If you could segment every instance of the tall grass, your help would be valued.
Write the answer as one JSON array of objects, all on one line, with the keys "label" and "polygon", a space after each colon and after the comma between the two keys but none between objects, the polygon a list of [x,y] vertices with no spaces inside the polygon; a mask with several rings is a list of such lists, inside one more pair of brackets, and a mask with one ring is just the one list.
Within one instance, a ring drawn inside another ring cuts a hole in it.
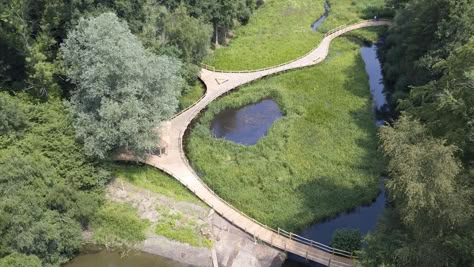
[{"label": "tall grass", "polygon": [[128,204],[112,202],[108,201],[101,207],[91,222],[91,227],[94,233],[93,240],[96,244],[103,245],[107,247],[112,247],[119,248],[130,247],[146,239],[146,231],[150,224],[149,220],[143,220],[139,218],[137,210]]},{"label": "tall grass", "polygon": [[179,98],[179,110],[183,110],[195,103],[203,94],[204,96],[205,91],[203,85],[199,82],[195,82],[197,83],[186,92],[183,93]]},{"label": "tall grass", "polygon": [[[382,167],[380,156],[377,151],[376,129],[371,110],[371,100],[367,78],[358,45],[344,39],[338,39],[332,45],[329,57],[322,64],[302,70],[290,72],[256,82],[213,102],[191,130],[187,140],[187,153],[192,163],[202,175],[203,180],[222,197],[257,220],[274,227],[280,227],[296,231],[308,225],[372,200],[377,195],[379,177]],[[277,101],[285,114],[283,118],[276,121],[266,136],[253,146],[245,146],[220,139],[216,139],[211,136],[210,125],[215,114],[228,107],[237,107],[270,96]]]},{"label": "tall grass", "polygon": [[117,179],[122,179],[134,185],[174,199],[178,201],[185,201],[194,203],[204,205],[194,194],[172,177],[152,167],[126,164],[114,164],[110,167],[113,171],[114,175]]},{"label": "tall grass", "polygon": [[209,248],[212,247],[212,241],[208,238],[202,234],[203,230],[203,226],[198,224],[198,222],[190,216],[188,216],[176,210],[171,210],[164,206],[160,206],[156,209],[160,214],[160,218],[155,228],[155,233],[157,234],[179,242],[186,243],[196,247],[205,247]]},{"label": "tall grass", "polygon": [[235,37],[231,41],[229,46],[218,49],[206,59],[205,63],[224,70],[250,70],[275,65],[289,61],[305,54],[317,46],[322,39],[325,32],[341,25],[359,21],[372,15],[367,9],[383,6],[384,0],[330,0],[331,8],[329,17],[316,32],[311,31],[311,26],[318,18],[324,14],[324,0],[268,0],[251,18],[248,24],[235,29]]}]

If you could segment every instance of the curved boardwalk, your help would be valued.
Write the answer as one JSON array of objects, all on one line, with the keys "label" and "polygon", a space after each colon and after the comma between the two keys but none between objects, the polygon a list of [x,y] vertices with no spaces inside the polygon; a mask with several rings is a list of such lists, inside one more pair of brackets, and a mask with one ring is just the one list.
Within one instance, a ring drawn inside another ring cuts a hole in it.
[{"label": "curved boardwalk", "polygon": [[[176,115],[169,121],[164,123],[161,135],[168,144],[167,155],[148,157],[144,162],[170,174],[193,192],[203,201],[222,216],[255,238],[275,247],[328,266],[352,266],[351,255],[346,252],[333,249],[329,247],[284,231],[279,229],[275,230],[264,225],[247,216],[219,197],[203,183],[188,162],[183,149],[182,138],[191,121],[212,101],[223,94],[233,89],[250,82],[272,74],[317,64],[327,57],[330,43],[333,39],[349,31],[366,27],[389,25],[390,21],[364,21],[359,23],[338,28],[328,33],[322,41],[319,46],[304,56],[291,62],[273,67],[255,71],[239,72],[230,72],[212,71],[205,69],[201,70],[200,78],[206,84],[207,90],[205,95],[191,107]],[[126,155],[121,155],[121,160],[134,159]]]}]

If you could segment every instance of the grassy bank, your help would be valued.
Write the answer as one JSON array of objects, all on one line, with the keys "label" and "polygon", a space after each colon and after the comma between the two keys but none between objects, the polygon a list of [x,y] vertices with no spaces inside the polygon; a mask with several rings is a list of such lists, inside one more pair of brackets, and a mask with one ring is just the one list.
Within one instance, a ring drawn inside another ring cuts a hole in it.
[{"label": "grassy bank", "polygon": [[313,32],[310,27],[324,12],[324,0],[300,0],[296,1],[280,0],[268,0],[263,7],[257,10],[251,18],[249,23],[236,29],[235,36],[228,47],[219,48],[205,60],[205,63],[224,70],[236,70],[255,69],[280,64],[296,58],[305,54],[318,45],[323,36],[323,33],[338,26],[358,21],[372,16],[371,8],[383,6],[383,0],[362,0],[358,1],[348,0],[331,0],[331,11],[329,16],[317,32]]},{"label": "grassy bank", "polygon": [[146,231],[150,225],[150,221],[140,219],[137,210],[128,204],[112,202],[109,201],[102,205],[91,223],[91,228],[93,232],[93,242],[98,245],[103,245],[107,247],[124,248],[133,246],[146,239]]},{"label": "grassy bank", "polygon": [[204,85],[203,85],[198,81],[192,88],[179,97],[179,110],[183,110],[195,103],[198,100],[203,96],[205,92]]},{"label": "grassy bank", "polygon": [[[136,210],[131,207],[150,205],[146,209],[141,211],[142,214],[150,214],[157,210],[159,216],[151,218],[146,229],[147,235],[151,232],[169,239],[199,247],[212,247],[212,242],[204,233],[208,226],[205,219],[208,212],[207,206],[203,203],[183,186],[173,178],[149,166],[127,165],[121,165],[115,164],[112,168],[116,177],[118,184],[121,184],[123,190],[127,191],[129,195],[125,204],[110,202],[104,206],[104,211],[112,211],[106,216],[99,216],[101,219],[98,227],[99,231],[108,234],[104,236],[117,236],[114,222],[119,222],[136,228],[140,221]],[[118,236],[128,242],[136,240],[136,236],[129,237],[125,230],[124,236]],[[116,216],[116,211],[120,211],[124,214],[123,217]],[[140,195],[151,195],[154,197],[144,198]],[[135,234],[140,235],[144,233],[139,231]],[[113,195],[114,189],[109,193]],[[157,194],[150,194],[151,191]],[[103,236],[100,240],[104,240]]]},{"label": "grassy bank", "polygon": [[[187,154],[193,164],[203,175],[203,180],[222,197],[257,220],[274,227],[280,227],[295,231],[315,222],[364,203],[368,202],[376,196],[381,168],[380,156],[377,152],[377,142],[376,131],[371,111],[371,100],[363,62],[359,52],[359,46],[345,39],[338,39],[332,45],[329,57],[320,65],[299,71],[290,72],[260,81],[243,88],[212,103],[196,124],[187,140]],[[247,147],[230,142],[213,138],[209,128],[213,116],[227,107],[237,107],[269,96],[278,102],[285,114],[283,118],[276,121],[266,136],[254,146]]]},{"label": "grassy bank", "polygon": [[163,236],[169,239],[175,240],[182,243],[186,243],[198,247],[203,247],[212,248],[212,241],[206,237],[202,233],[202,228],[199,224],[197,220],[191,216],[187,215],[182,212],[174,210],[174,212],[167,207],[163,206],[160,206],[156,208],[160,215],[160,219],[155,228],[155,233],[159,235]]},{"label": "grassy bank", "polygon": [[112,168],[115,176],[117,179],[126,181],[134,185],[151,191],[174,199],[178,201],[184,201],[204,205],[196,196],[180,183],[172,177],[150,166],[145,166],[122,164],[114,164]]}]

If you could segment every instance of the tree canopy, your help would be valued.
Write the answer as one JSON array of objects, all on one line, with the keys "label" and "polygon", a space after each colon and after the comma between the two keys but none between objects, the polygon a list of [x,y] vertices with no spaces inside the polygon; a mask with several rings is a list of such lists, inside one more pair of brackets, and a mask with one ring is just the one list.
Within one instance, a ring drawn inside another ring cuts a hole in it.
[{"label": "tree canopy", "polygon": [[104,159],[114,150],[120,148],[127,148],[139,154],[151,151],[156,147],[158,135],[154,130],[162,120],[169,118],[176,110],[178,104],[177,100],[182,82],[179,74],[181,63],[166,56],[159,57],[145,50],[139,41],[130,31],[125,22],[120,21],[113,13],[104,13],[97,17],[86,19],[81,19],[75,29],[71,31],[61,48],[67,75],[77,87],[72,94],[71,105],[77,137],[83,142],[86,154]]},{"label": "tree canopy", "polygon": [[[108,176],[108,172],[84,156],[82,149],[75,141],[73,128],[65,106],[58,100],[42,104],[34,103],[25,96],[15,97],[4,94],[1,99],[10,103],[21,102],[17,107],[18,113],[23,113],[24,126],[19,133],[0,135],[0,257],[14,253],[37,256],[44,266],[56,266],[67,261],[78,252],[82,243],[81,231],[86,227],[102,199],[101,189]],[[21,255],[14,254],[1,261],[0,266],[24,260],[26,266],[31,261],[31,266],[35,266],[35,260],[28,260]]]},{"label": "tree canopy", "polygon": [[367,265],[436,266],[470,266],[474,264],[474,230],[473,226],[474,186],[473,138],[474,108],[474,4],[473,0],[437,0],[433,1],[409,0],[389,0],[386,5],[396,9],[395,23],[388,32],[387,41],[383,57],[386,87],[392,96],[392,103],[401,115],[393,127],[386,126],[381,129],[382,147],[389,161],[389,175],[388,187],[391,203],[374,233],[367,238],[368,245],[362,261]]}]

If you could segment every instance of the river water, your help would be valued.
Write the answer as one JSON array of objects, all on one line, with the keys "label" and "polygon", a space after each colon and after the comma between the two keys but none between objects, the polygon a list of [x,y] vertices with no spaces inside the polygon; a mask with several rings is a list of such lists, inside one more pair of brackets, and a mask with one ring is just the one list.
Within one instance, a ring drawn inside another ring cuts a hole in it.
[{"label": "river water", "polygon": [[311,27],[313,31],[317,31],[317,30],[328,17],[329,15],[330,10],[330,6],[329,1],[326,1],[325,4],[324,9],[325,7],[325,13],[317,20],[311,25]]},{"label": "river water", "polygon": [[146,253],[132,251],[124,255],[117,252],[105,251],[106,250],[94,253],[89,253],[81,255],[76,257],[70,262],[62,267],[185,267],[186,265],[178,263],[168,259],[158,256]]}]

